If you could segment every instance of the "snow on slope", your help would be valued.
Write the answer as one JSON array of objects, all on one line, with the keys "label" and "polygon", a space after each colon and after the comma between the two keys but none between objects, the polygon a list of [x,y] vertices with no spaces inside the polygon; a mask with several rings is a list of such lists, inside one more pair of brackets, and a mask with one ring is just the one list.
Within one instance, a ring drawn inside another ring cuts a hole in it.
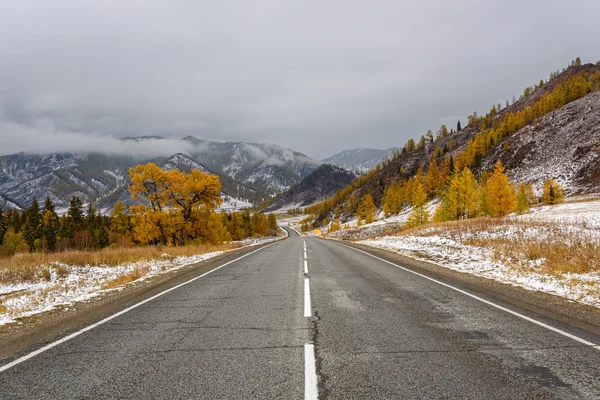
[{"label": "snow on slope", "polygon": [[540,118],[538,121],[518,131],[507,139],[509,149],[505,150],[503,145],[497,146],[484,157],[483,167],[490,171],[498,158],[502,161],[510,178],[516,182],[532,182],[540,194],[545,180],[552,178],[558,180],[568,194],[581,193],[591,193],[600,191],[600,91],[596,91]]}]

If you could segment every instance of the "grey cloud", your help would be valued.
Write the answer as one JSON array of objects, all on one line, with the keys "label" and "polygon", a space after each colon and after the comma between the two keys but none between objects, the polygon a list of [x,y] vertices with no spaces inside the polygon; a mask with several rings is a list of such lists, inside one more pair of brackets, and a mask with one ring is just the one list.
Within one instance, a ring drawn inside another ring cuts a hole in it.
[{"label": "grey cloud", "polygon": [[579,56],[586,62],[595,62],[600,28],[596,20],[600,5],[592,1],[535,0],[494,2],[425,0],[420,2],[396,1],[319,1],[285,2],[279,0],[214,2],[202,1],[127,1],[79,2],[72,0],[39,1],[25,0],[1,5],[0,23],[0,153],[37,150],[45,142],[49,148],[70,147],[65,138],[81,146],[111,137],[138,135],[160,135],[174,138],[192,135],[209,139],[276,143],[321,159],[346,148],[401,146],[408,138],[417,136],[444,123],[451,125],[476,109],[481,112],[513,95]]}]

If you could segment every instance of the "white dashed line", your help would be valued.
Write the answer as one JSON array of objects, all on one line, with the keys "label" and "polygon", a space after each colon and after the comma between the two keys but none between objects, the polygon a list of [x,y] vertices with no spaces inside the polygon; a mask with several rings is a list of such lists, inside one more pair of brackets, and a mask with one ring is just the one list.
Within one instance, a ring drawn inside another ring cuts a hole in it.
[{"label": "white dashed line", "polygon": [[315,353],[313,344],[305,344],[305,381],[304,398],[307,400],[314,400],[318,399],[317,377],[316,370],[316,364]]},{"label": "white dashed line", "polygon": [[309,279],[305,277],[304,282],[304,317],[311,317],[312,315],[311,307],[310,290]]}]

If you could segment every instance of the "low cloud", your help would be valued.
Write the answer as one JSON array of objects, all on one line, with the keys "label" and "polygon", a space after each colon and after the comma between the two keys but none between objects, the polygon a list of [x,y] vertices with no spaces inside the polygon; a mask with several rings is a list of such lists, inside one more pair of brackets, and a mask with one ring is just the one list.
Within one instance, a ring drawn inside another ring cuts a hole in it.
[{"label": "low cloud", "polygon": [[4,1],[0,13],[0,119],[0,153],[94,150],[119,153],[133,151],[169,153],[185,145],[174,139],[159,146],[123,144],[113,137],[148,135],[178,138],[190,135],[214,140],[273,143],[322,159],[348,148],[364,147],[387,148],[400,145],[446,123],[451,128],[474,111],[485,112],[494,104],[501,103],[580,56],[584,62],[596,62],[600,56],[598,49],[600,2],[588,0],[505,0],[500,7],[498,2],[429,0],[414,2],[384,0],[376,2],[348,0],[287,2],[278,0],[217,2],[184,0],[173,2],[139,0],[117,1],[34,0],[30,1]]},{"label": "low cloud", "polygon": [[61,152],[77,152],[129,155],[140,157],[170,156],[177,153],[189,154],[194,147],[186,141],[170,138],[135,141],[123,140],[112,136],[67,132],[59,132],[22,125],[10,122],[0,121],[0,132],[2,132],[2,139],[0,150],[1,155],[23,152],[31,154],[39,154]]}]

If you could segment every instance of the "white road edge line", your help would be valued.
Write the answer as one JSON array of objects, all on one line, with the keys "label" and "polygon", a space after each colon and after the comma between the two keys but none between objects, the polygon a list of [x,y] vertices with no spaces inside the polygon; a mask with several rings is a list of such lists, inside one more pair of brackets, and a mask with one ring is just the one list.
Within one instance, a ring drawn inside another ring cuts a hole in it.
[{"label": "white road edge line", "polygon": [[486,304],[515,316],[532,323],[564,336],[580,343],[591,347],[597,350],[600,350],[600,345],[586,340],[577,336],[554,327],[512,310],[489,301],[463,290],[435,279],[401,266],[389,261],[366,252],[344,244],[338,243],[341,245],[362,253],[379,260],[394,266],[400,269],[428,280],[448,288]]},{"label": "white road edge line", "polygon": [[304,261],[304,274],[308,274],[308,264],[306,258]]},{"label": "white road edge line", "polygon": [[44,352],[51,349],[80,335],[95,328],[136,308],[181,287],[197,280],[222,268],[277,243],[278,242],[274,242],[230,261],[215,268],[196,277],[175,286],[146,299],[129,307],[106,318],[60,339],[36,350],[0,367],[0,373],[5,371]]},{"label": "white road edge line", "polygon": [[305,344],[305,381],[304,398],[307,400],[318,400],[318,393],[316,367],[316,363],[314,349],[314,344]]},{"label": "white road edge line", "polygon": [[307,253],[305,249],[304,254],[304,258],[306,261],[307,257]]},{"label": "white road edge line", "polygon": [[310,317],[312,316],[311,305],[310,292],[309,279],[305,277],[304,282],[304,317]]}]

